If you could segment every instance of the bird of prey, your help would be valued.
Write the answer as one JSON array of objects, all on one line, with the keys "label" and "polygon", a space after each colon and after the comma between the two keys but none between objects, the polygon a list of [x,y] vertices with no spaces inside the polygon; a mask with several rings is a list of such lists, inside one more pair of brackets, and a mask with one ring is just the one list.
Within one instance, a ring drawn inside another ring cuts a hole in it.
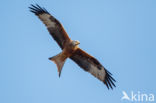
[{"label": "bird of prey", "polygon": [[106,85],[109,90],[109,88],[113,89],[113,87],[116,87],[114,83],[115,82],[116,82],[112,75],[109,71],[105,69],[103,65],[101,65],[99,61],[92,56],[87,53],[77,46],[81,43],[79,41],[75,40],[71,40],[66,32],[60,22],[49,13],[46,9],[39,6],[38,4],[34,5],[30,4],[32,5],[29,7],[31,12],[38,16],[40,20],[44,23],[48,30],[50,34],[60,47],[62,50],[62,52],[57,55],[50,58],[48,59],[52,61],[56,64],[58,70],[59,76],[60,78],[62,68],[67,58],[69,58],[72,60],[83,69],[88,72],[90,73],[101,81]]}]

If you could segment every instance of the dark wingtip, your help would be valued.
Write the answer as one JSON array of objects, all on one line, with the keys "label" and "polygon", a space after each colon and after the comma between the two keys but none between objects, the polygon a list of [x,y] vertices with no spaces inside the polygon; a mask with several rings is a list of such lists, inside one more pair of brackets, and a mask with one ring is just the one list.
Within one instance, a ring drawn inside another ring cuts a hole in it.
[{"label": "dark wingtip", "polygon": [[36,5],[30,4],[30,7],[28,7],[32,13],[35,13],[33,14],[37,15],[45,13],[49,14],[49,13],[46,9],[41,7],[37,4]]},{"label": "dark wingtip", "polygon": [[114,89],[112,88],[117,86],[113,83],[117,81],[112,77],[112,75],[109,71],[105,69],[106,73],[106,74],[105,78],[104,83],[109,90],[109,88]]},{"label": "dark wingtip", "polygon": [[51,57],[47,59],[51,60],[53,58]]}]

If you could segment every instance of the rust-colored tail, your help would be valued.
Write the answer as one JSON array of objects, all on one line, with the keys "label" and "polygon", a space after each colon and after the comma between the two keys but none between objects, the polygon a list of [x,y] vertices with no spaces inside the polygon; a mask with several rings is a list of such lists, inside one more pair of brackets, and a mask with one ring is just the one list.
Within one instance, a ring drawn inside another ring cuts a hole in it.
[{"label": "rust-colored tail", "polygon": [[59,76],[60,78],[62,68],[64,64],[66,59],[67,59],[67,58],[66,54],[65,56],[62,52],[57,55],[50,58],[48,59],[52,61],[57,65]]}]

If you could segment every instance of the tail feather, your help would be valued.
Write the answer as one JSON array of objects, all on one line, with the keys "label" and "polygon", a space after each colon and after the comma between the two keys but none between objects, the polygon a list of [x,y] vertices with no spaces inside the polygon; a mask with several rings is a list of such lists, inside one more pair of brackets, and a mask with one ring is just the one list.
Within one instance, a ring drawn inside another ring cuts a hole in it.
[{"label": "tail feather", "polygon": [[67,57],[61,53],[57,55],[50,58],[48,59],[54,62],[57,66],[58,71],[59,75],[59,77],[60,77],[62,69],[63,66]]}]

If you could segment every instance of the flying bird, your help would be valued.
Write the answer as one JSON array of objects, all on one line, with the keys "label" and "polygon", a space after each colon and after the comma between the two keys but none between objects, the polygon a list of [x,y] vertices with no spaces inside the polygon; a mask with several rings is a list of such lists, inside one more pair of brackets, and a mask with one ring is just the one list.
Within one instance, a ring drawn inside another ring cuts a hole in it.
[{"label": "flying bird", "polygon": [[101,81],[106,85],[109,90],[109,88],[113,89],[113,87],[116,87],[114,83],[115,82],[116,82],[112,75],[109,71],[105,69],[103,65],[101,65],[99,61],[95,58],[84,51],[80,48],[79,47],[80,42],[76,40],[71,40],[66,32],[63,27],[61,23],[49,13],[46,9],[39,6],[38,4],[34,5],[30,4],[32,5],[29,7],[31,12],[38,16],[40,20],[44,23],[48,30],[50,34],[60,47],[62,50],[62,52],[57,55],[50,58],[48,59],[52,61],[56,64],[58,70],[59,76],[60,78],[62,68],[67,58],[69,58],[72,60],[79,66],[84,70],[90,73]]}]

